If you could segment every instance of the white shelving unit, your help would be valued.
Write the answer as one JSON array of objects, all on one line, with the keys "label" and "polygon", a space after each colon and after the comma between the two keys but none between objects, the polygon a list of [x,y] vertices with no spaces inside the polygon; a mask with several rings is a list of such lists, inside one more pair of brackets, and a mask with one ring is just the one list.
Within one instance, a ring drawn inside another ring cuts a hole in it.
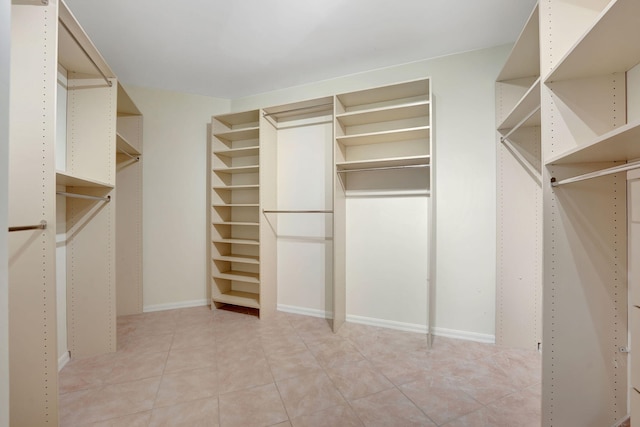
[{"label": "white shelving unit", "polygon": [[259,309],[261,317],[275,311],[275,299],[271,294],[269,279],[265,283],[262,279],[261,217],[260,213],[261,199],[261,165],[263,161],[260,144],[260,110],[215,116],[212,120],[211,163],[210,181],[211,185],[211,268],[212,308],[228,304]]},{"label": "white shelving unit", "polygon": [[541,149],[540,129],[541,121],[539,34],[539,11],[536,5],[496,81],[497,175],[497,264],[496,297],[496,342],[501,345],[533,349],[537,349],[542,339],[542,218]]},{"label": "white shelving unit", "polygon": [[[349,247],[349,232],[347,224],[349,212],[350,198],[357,194],[362,197],[378,197],[377,202],[382,202],[387,196],[411,193],[420,197],[432,196],[427,203],[409,201],[413,208],[399,214],[407,221],[413,222],[408,216],[417,215],[429,223],[429,230],[424,237],[426,247],[431,248],[424,256],[422,265],[426,268],[406,274],[407,285],[420,296],[413,301],[406,301],[407,306],[418,304],[417,310],[424,313],[423,328],[430,336],[431,314],[431,290],[435,285],[432,267],[434,260],[434,218],[433,148],[431,134],[431,91],[429,78],[336,95],[335,100],[335,132],[334,239],[334,331],[338,330],[346,318],[348,288],[360,285],[348,282],[348,277],[354,277],[348,272],[347,263],[357,272],[357,261]],[[387,202],[382,210],[400,208]],[[415,224],[421,223],[421,218],[416,218]],[[388,258],[389,265],[395,264]]]}]

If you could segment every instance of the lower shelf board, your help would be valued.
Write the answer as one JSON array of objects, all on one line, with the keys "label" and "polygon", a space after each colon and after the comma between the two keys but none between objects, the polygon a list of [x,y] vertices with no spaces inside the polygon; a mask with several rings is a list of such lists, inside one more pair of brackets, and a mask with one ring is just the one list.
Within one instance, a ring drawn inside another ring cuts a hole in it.
[{"label": "lower shelf board", "polygon": [[213,302],[220,303],[228,304],[259,309],[260,307],[259,294],[252,293],[239,291],[229,291],[229,292],[222,294],[212,296]]},{"label": "lower shelf board", "polygon": [[247,272],[230,270],[225,272],[215,273],[213,275],[214,278],[229,280],[238,281],[247,283],[260,284],[259,275],[260,274]]}]

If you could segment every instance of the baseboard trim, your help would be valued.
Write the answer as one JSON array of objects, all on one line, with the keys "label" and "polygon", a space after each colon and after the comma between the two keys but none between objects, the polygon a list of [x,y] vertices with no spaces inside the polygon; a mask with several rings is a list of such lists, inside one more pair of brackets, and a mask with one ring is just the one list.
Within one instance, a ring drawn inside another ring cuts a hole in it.
[{"label": "baseboard trim", "polygon": [[167,310],[205,306],[209,304],[209,301],[206,299],[200,299],[198,300],[194,300],[163,304],[152,305],[148,305],[143,307],[143,312],[147,313],[148,312],[162,311]]},{"label": "baseboard trim", "polygon": [[58,362],[58,372],[60,372],[66,365],[70,360],[70,356],[69,351],[67,351],[59,357]]},{"label": "baseboard trim", "polygon": [[380,327],[397,330],[420,333],[427,334],[427,329],[425,325],[413,324],[389,320],[372,318],[354,315],[346,315],[346,322],[366,325]]},{"label": "baseboard trim", "polygon": [[437,327],[433,327],[432,331],[435,336],[438,336],[452,338],[478,342],[483,343],[495,344],[495,335],[488,334],[484,334],[473,332],[457,330],[450,329]]},{"label": "baseboard trim", "polygon": [[333,319],[333,314],[327,311],[302,307],[278,304],[276,309],[279,311],[288,313],[297,314],[326,319]]}]

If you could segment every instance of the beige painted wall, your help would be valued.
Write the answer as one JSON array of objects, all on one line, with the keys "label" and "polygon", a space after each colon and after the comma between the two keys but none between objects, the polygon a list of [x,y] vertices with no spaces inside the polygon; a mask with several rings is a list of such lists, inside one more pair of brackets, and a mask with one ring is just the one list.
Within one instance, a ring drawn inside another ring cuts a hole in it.
[{"label": "beige painted wall", "polygon": [[212,115],[229,111],[229,100],[137,87],[126,86],[127,91],[144,116],[143,141],[143,268],[144,306],[146,311],[208,303],[207,255],[207,127]]}]

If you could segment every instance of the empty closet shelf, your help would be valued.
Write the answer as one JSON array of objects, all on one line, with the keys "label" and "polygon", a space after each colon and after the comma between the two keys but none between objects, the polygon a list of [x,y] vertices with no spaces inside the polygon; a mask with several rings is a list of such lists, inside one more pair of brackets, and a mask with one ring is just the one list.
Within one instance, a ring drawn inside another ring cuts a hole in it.
[{"label": "empty closet shelf", "polygon": [[60,185],[74,187],[80,187],[101,188],[110,189],[114,188],[114,185],[104,182],[88,178],[82,177],[77,176],[69,173],[60,171],[56,171],[56,185]]},{"label": "empty closet shelf", "polygon": [[256,127],[234,130],[226,132],[214,133],[214,137],[224,140],[229,141],[239,141],[255,139],[259,139],[259,129],[260,128]]},{"label": "empty closet shelf", "polygon": [[428,100],[424,100],[403,104],[348,112],[336,115],[336,119],[342,124],[346,126],[355,126],[383,122],[407,119],[428,116],[430,103]]},{"label": "empty closet shelf", "polygon": [[259,274],[246,272],[236,271],[231,270],[226,272],[218,273],[214,273],[213,276],[214,278],[223,279],[255,284],[259,284],[260,282],[259,278]]},{"label": "empty closet shelf", "polygon": [[251,245],[259,245],[259,241],[255,240],[243,239],[225,238],[221,238],[219,239],[213,239],[214,244],[215,243],[236,244]]},{"label": "empty closet shelf", "polygon": [[227,226],[259,226],[259,223],[255,222],[234,222],[214,221],[213,223],[214,225]]},{"label": "empty closet shelf", "polygon": [[260,308],[259,295],[253,293],[238,291],[230,291],[225,293],[212,296],[212,300],[215,302],[259,309]]},{"label": "empty closet shelf", "polygon": [[219,186],[213,186],[214,191],[215,190],[242,190],[257,189],[259,188],[259,184],[251,184],[243,185],[245,184],[241,185],[237,185]]},{"label": "empty closet shelf", "polygon": [[256,156],[259,155],[259,146],[252,146],[251,147],[247,147],[231,149],[221,150],[214,150],[214,154],[216,155],[228,157]]},{"label": "empty closet shelf", "polygon": [[218,255],[213,257],[213,260],[216,261],[231,262],[249,264],[259,265],[260,261],[258,256],[238,255],[232,254],[227,255]]},{"label": "empty closet shelf", "polygon": [[336,163],[336,167],[338,171],[343,171],[364,168],[376,168],[389,167],[404,166],[427,165],[430,163],[430,155],[424,155],[422,156],[400,157],[380,159],[349,161]]},{"label": "empty closet shelf", "polygon": [[418,127],[367,133],[342,136],[337,136],[336,141],[346,146],[370,144],[419,139],[429,139],[429,126],[420,126]]},{"label": "empty closet shelf", "polygon": [[255,165],[256,166],[241,166],[237,167],[219,168],[215,168],[213,169],[215,173],[235,174],[246,173],[259,173],[259,166]]},{"label": "empty closet shelf", "polygon": [[220,203],[213,204],[213,207],[257,207],[260,205],[258,204],[249,204],[231,203],[227,204],[221,203]]}]

